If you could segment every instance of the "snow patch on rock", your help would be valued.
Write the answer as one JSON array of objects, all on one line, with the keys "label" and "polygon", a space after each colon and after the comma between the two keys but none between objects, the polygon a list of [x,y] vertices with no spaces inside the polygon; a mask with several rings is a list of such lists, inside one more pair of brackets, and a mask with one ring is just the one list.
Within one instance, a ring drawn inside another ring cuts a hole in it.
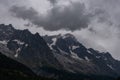
[{"label": "snow patch on rock", "polygon": [[75,53],[71,51],[70,50],[71,54],[71,57],[76,59],[83,60],[82,58],[81,58]]},{"label": "snow patch on rock", "polygon": [[88,53],[93,54],[91,51],[87,50]]},{"label": "snow patch on rock", "polygon": [[86,55],[85,60],[89,62],[90,60]]},{"label": "snow patch on rock", "polygon": [[113,70],[115,69],[113,68],[112,65],[107,64],[107,66]]},{"label": "snow patch on rock", "polygon": [[7,44],[7,41],[3,40],[4,41],[0,41],[1,44]]},{"label": "snow patch on rock", "polygon": [[80,47],[78,46],[72,46],[72,50],[74,50]]},{"label": "snow patch on rock", "polygon": [[17,58],[19,54],[19,53],[21,50],[21,48],[19,48],[16,50],[16,54],[13,56]]},{"label": "snow patch on rock", "polygon": [[25,43],[19,40],[16,39],[12,41],[18,42],[16,43],[22,45],[24,44],[25,44]]}]

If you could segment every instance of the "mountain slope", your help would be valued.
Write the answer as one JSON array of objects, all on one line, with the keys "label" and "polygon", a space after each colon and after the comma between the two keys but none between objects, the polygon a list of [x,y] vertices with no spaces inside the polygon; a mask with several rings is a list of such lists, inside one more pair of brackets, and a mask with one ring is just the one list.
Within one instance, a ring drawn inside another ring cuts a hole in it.
[{"label": "mountain slope", "polygon": [[52,68],[49,68],[45,67],[47,68],[42,68],[42,70],[46,70],[45,71],[50,73],[53,74],[57,75],[57,77],[52,77],[57,79],[53,79],[41,77],[38,76],[34,73],[27,67],[20,63],[12,59],[11,59],[0,53],[0,80],[86,80],[84,79],[90,80],[98,78],[97,80],[104,80],[102,79],[109,80],[113,80],[114,78],[106,76],[94,76],[96,75],[90,76],[82,74],[68,73],[70,72],[64,71],[60,71],[56,69]]},{"label": "mountain slope", "polygon": [[[7,56],[12,58],[18,61],[19,61],[27,66],[32,69],[35,73],[40,74],[42,74],[40,70],[41,67],[53,67],[58,69],[62,68],[62,67],[52,53],[50,49],[47,45],[47,44],[44,40],[38,33],[34,34],[33,34],[27,30],[17,30],[12,27],[12,25],[7,25],[1,24],[0,27],[0,51]],[[39,72],[38,70],[39,68]]]},{"label": "mountain slope", "polygon": [[12,59],[11,59],[0,53],[0,80],[53,80],[55,79],[51,79],[37,76],[33,71],[21,63],[18,62]]},{"label": "mountain slope", "polygon": [[43,36],[43,37],[46,41],[51,49],[58,60],[64,67],[66,69],[71,72],[89,74],[103,75],[116,76],[120,75],[120,61],[115,60],[110,54],[111,53],[105,52],[100,52],[93,49],[92,48],[88,49],[78,41],[77,40],[72,34],[64,34],[66,35],[62,35],[48,36]]},{"label": "mountain slope", "polygon": [[115,77],[119,75],[120,73],[120,62],[114,59],[108,52],[104,52],[102,53],[91,48],[92,49],[88,49],[83,45],[79,42],[77,40],[73,35],[69,34],[63,35],[64,36],[59,35],[53,36],[45,36],[41,37],[38,33],[34,34],[27,30],[18,30],[14,29],[12,25],[7,25],[1,24],[0,27],[0,52],[5,55],[13,59],[22,63],[28,67],[38,75],[44,76],[47,77],[54,78],[58,80],[78,80],[78,79],[82,80],[86,79],[93,80],[98,78],[98,80],[102,80],[106,79],[110,80],[111,77],[109,76]]},{"label": "mountain slope", "polygon": [[29,76],[35,76],[35,73],[34,73],[28,68],[22,64],[12,59],[11,59],[0,53],[0,70],[2,70],[7,69],[5,70],[9,69],[7,70],[13,70],[13,71],[17,70],[23,72],[25,75],[26,73],[26,77],[28,75]]}]

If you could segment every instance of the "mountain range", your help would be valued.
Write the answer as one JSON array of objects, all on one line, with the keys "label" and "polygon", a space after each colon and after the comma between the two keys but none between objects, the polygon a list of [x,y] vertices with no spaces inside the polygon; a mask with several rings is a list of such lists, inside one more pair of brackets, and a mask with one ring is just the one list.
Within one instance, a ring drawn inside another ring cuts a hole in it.
[{"label": "mountain range", "polygon": [[[86,79],[91,80],[113,80],[113,78],[120,76],[120,61],[113,58],[109,52],[101,52],[96,50],[92,48],[87,48],[75,38],[76,37],[71,34],[59,35],[48,36],[50,35],[42,36],[40,36],[39,33],[33,34],[28,30],[27,29],[23,30],[19,30],[14,28],[11,24],[8,25],[0,24],[0,52],[4,55],[20,63],[21,63],[32,71],[35,75],[49,78],[53,78],[59,80],[82,80]],[[0,63],[1,65],[1,61]]]}]

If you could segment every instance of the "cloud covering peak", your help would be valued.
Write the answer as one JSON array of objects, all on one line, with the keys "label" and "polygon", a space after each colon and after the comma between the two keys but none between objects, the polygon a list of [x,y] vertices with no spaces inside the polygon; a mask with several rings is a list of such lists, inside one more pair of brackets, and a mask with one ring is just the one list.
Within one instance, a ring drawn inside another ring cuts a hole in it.
[{"label": "cloud covering peak", "polygon": [[41,34],[49,34],[69,33],[67,32],[72,33],[76,36],[77,36],[78,40],[83,43],[87,46],[91,47],[96,49],[98,45],[105,48],[106,50],[112,54],[115,58],[120,59],[120,53],[119,55],[120,49],[120,8],[120,0],[0,0],[0,23],[11,24],[20,29],[24,29],[27,28],[33,32],[38,32]]},{"label": "cloud covering peak", "polygon": [[[46,14],[39,14],[36,10],[32,8],[20,7],[16,6],[12,6],[10,10],[14,16],[22,19],[27,20],[33,24],[37,25],[38,27],[42,27],[46,30],[54,31],[57,30],[64,29],[73,31],[76,30],[88,27],[89,21],[90,23],[91,14],[86,13],[85,10],[86,9],[84,4],[79,2],[71,2],[73,3],[69,3],[68,5],[62,5],[64,6],[58,5],[54,5],[51,9],[48,10]],[[52,4],[53,3],[55,4],[55,0],[50,0]]]}]

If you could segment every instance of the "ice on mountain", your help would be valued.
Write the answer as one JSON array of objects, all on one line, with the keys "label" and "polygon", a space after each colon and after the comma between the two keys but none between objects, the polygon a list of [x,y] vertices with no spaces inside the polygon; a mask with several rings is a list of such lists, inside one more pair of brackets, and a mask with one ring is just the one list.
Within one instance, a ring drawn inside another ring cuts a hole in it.
[{"label": "ice on mountain", "polygon": [[22,45],[24,44],[25,44],[25,43],[19,40],[16,39],[12,41],[18,42],[16,43]]},{"label": "ice on mountain", "polygon": [[102,56],[97,56],[95,57],[99,59],[101,57]]},{"label": "ice on mountain", "polygon": [[28,47],[28,44],[25,44],[25,47]]},{"label": "ice on mountain", "polygon": [[13,56],[17,58],[19,54],[19,53],[21,50],[21,48],[19,48],[16,50],[16,54]]},{"label": "ice on mountain", "polygon": [[113,70],[115,69],[111,66],[113,65],[108,64],[106,65]]},{"label": "ice on mountain", "polygon": [[91,51],[87,50],[88,53],[93,54]]},{"label": "ice on mountain", "polygon": [[72,50],[74,50],[80,47],[78,46],[72,46]]},{"label": "ice on mountain", "polygon": [[4,41],[0,41],[1,44],[7,44],[7,41],[3,40]]},{"label": "ice on mountain", "polygon": [[52,41],[53,41],[52,44],[48,44],[51,50],[52,48],[53,50],[52,46],[55,45],[56,45],[57,38],[53,38]]},{"label": "ice on mountain", "polygon": [[58,39],[54,38],[52,39],[53,43],[50,45],[55,45],[57,40]]},{"label": "ice on mountain", "polygon": [[71,57],[76,59],[83,60],[82,58],[81,58],[75,53],[71,51],[70,50],[71,54]]},{"label": "ice on mountain", "polygon": [[86,55],[85,60],[87,60],[89,63],[90,60]]},{"label": "ice on mountain", "polygon": [[68,54],[68,53],[64,51],[59,48],[57,49],[63,54],[69,55]]}]

